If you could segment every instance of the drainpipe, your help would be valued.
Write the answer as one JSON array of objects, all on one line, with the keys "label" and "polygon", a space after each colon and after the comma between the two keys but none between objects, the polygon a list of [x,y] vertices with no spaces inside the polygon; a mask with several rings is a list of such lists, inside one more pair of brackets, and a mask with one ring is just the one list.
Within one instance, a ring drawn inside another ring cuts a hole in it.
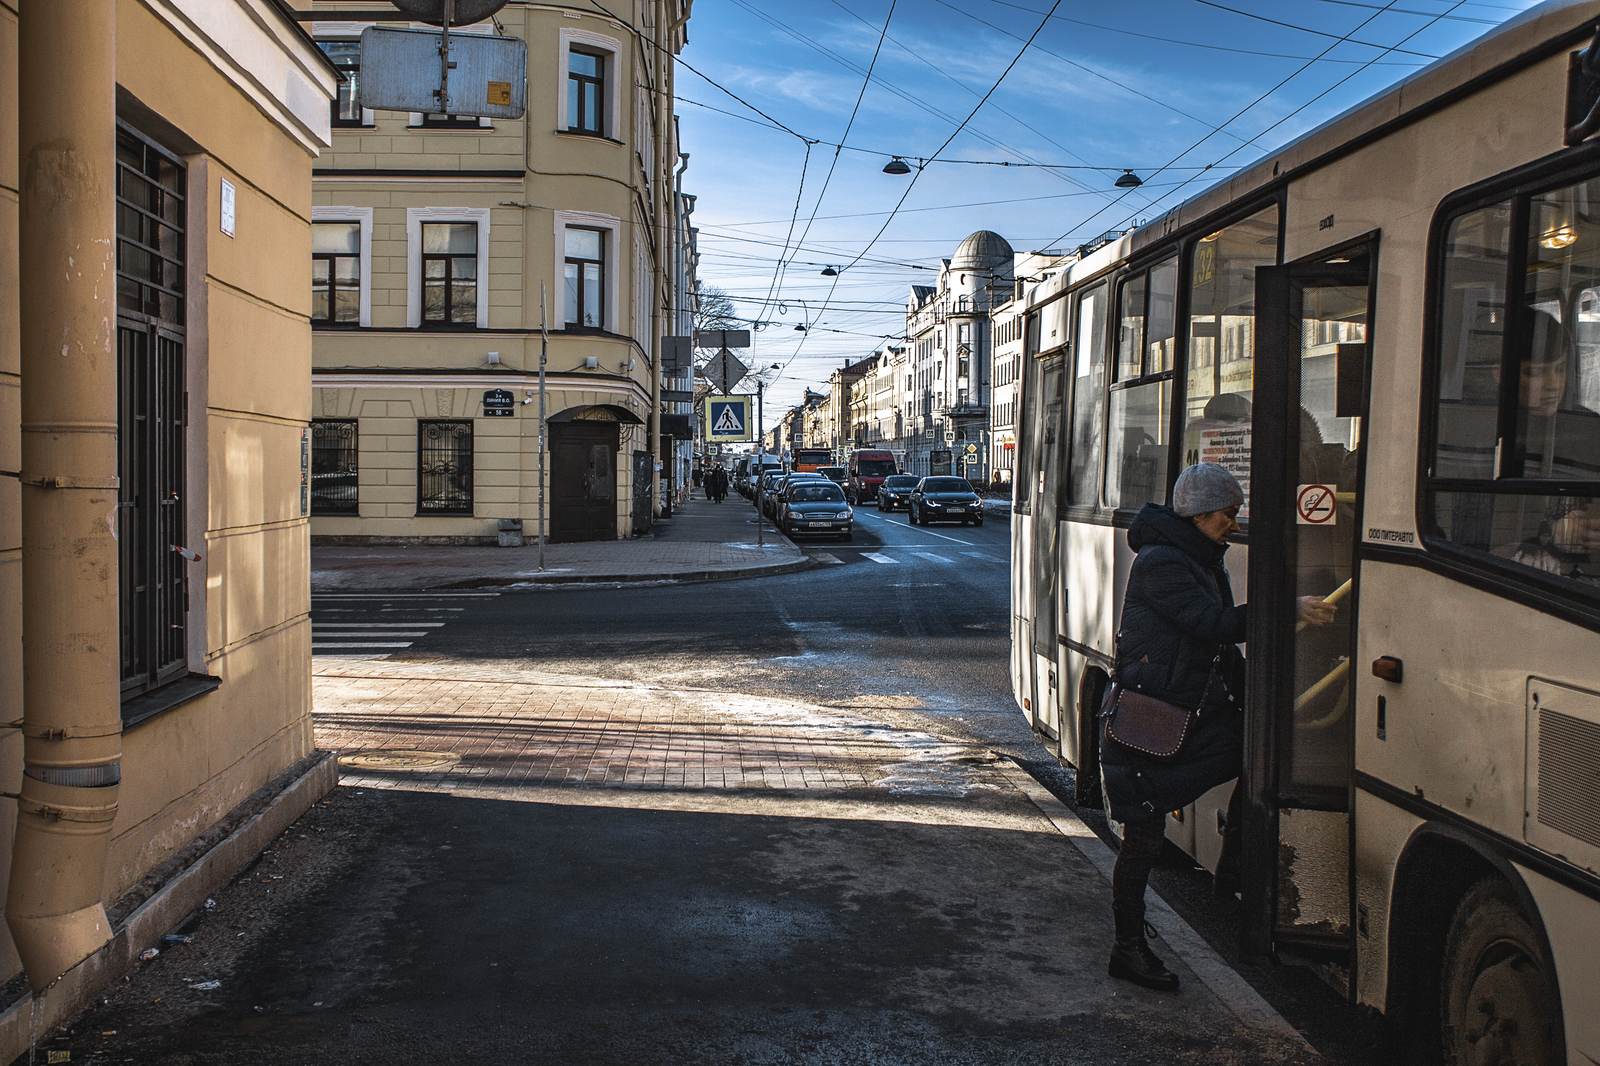
[{"label": "drainpipe", "polygon": [[101,900],[109,839],[116,812],[121,757],[117,451],[118,371],[115,338],[115,0],[56,0],[22,5],[17,48],[21,183],[19,248],[22,262],[32,264],[20,277],[24,765],[5,916],[32,988],[40,992],[111,939],[110,926]]},{"label": "drainpipe", "polygon": [[[673,311],[671,322],[673,335],[681,335],[685,316],[684,308],[686,304],[685,283],[686,258],[683,237],[684,221],[682,185],[683,176],[688,166],[689,154],[679,151],[680,165],[675,173],[672,210],[673,224],[673,276],[672,287]],[[672,124],[674,149],[678,149],[678,126],[675,120]],[[693,466],[693,437],[691,433],[688,466]],[[674,379],[675,388],[683,388],[682,371]]]}]

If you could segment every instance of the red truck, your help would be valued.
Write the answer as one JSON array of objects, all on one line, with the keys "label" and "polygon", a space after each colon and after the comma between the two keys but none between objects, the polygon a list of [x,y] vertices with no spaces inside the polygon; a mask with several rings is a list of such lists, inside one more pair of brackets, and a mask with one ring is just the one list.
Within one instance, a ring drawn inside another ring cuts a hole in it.
[{"label": "red truck", "polygon": [[887,450],[856,450],[851,453],[848,461],[845,491],[850,503],[857,504],[875,499],[879,488],[885,478],[899,472],[894,454]]}]

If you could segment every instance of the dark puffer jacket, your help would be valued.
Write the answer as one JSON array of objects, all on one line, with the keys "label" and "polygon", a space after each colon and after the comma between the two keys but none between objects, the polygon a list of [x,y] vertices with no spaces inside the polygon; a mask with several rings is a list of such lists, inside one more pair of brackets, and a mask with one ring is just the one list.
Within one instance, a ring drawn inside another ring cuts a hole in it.
[{"label": "dark puffer jacket", "polygon": [[[1228,546],[1216,543],[1167,506],[1148,504],[1141,510],[1128,530],[1128,542],[1139,553],[1130,571],[1118,641],[1116,679],[1127,688],[1189,708],[1201,707],[1199,721],[1179,760],[1165,765],[1127,751],[1102,735],[1101,763],[1113,817],[1123,822],[1161,816],[1191,803],[1210,789],[1239,775],[1242,759],[1242,698],[1235,701],[1229,690],[1242,688],[1243,670],[1236,644],[1246,638],[1247,606],[1235,605],[1223,560]],[[1214,681],[1211,667],[1221,651]]]}]

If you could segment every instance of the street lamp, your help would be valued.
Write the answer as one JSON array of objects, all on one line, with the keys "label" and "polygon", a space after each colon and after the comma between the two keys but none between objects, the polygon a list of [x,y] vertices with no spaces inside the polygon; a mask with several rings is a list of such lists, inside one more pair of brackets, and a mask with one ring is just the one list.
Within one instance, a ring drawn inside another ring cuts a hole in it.
[{"label": "street lamp", "polygon": [[1125,170],[1114,182],[1114,187],[1125,189],[1132,189],[1140,187],[1144,181],[1136,175],[1130,170]]},{"label": "street lamp", "polygon": [[837,277],[839,272],[834,266],[828,265],[820,272],[822,277]]},{"label": "street lamp", "polygon": [[882,168],[882,172],[886,174],[901,176],[911,173],[911,169],[902,157],[894,156],[889,163]]}]

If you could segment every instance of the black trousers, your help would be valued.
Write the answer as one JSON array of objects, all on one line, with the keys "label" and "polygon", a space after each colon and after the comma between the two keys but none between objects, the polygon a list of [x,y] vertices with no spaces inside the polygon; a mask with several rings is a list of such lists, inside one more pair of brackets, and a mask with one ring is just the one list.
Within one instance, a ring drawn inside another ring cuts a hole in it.
[{"label": "black trousers", "polygon": [[[1113,908],[1117,939],[1124,940],[1142,935],[1145,910],[1145,895],[1150,873],[1159,859],[1164,846],[1166,819],[1164,814],[1157,817],[1124,823],[1124,836],[1115,864],[1112,878]],[[1236,871],[1243,787],[1242,781],[1236,784],[1229,806],[1222,858],[1219,862],[1219,874],[1231,869]]]}]

